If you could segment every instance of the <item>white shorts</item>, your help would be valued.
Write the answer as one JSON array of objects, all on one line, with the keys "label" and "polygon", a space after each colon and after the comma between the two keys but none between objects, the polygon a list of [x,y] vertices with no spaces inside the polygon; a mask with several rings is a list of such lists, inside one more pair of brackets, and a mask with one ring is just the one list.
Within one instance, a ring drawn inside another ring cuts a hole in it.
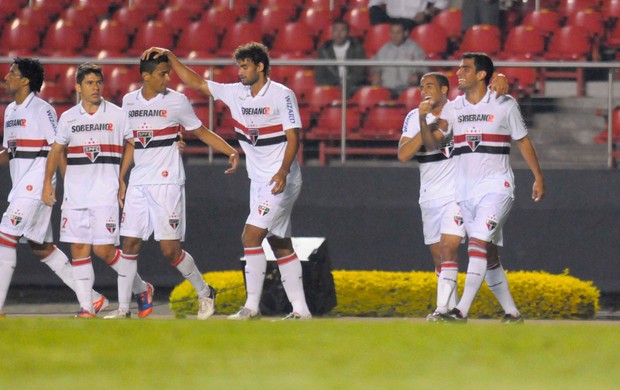
[{"label": "white shorts", "polygon": [[0,229],[3,233],[18,237],[22,237],[28,240],[41,244],[45,242],[49,243],[53,242],[51,223],[51,219],[52,207],[48,206],[39,199],[25,198],[15,198],[9,205],[0,222]]},{"label": "white shorts", "polygon": [[184,241],[186,224],[185,203],[185,193],[183,185],[165,184],[167,185],[146,185],[128,186],[125,198],[121,221],[121,236],[140,238],[147,241],[153,232],[156,241],[167,240],[177,240]]},{"label": "white shorts", "polygon": [[290,183],[287,182],[285,189],[282,193],[275,195],[271,194],[272,186],[268,183],[256,182],[252,181],[250,188],[250,213],[245,223],[251,225],[268,230],[269,234],[280,238],[291,237],[291,215],[294,204],[298,197],[301,191],[302,182]]},{"label": "white shorts", "polygon": [[441,234],[446,234],[464,237],[466,234],[462,216],[458,206],[452,197],[423,202],[420,205],[422,216],[424,240],[425,245],[429,245],[440,242]]},{"label": "white shorts", "polygon": [[498,193],[491,193],[478,198],[465,201],[459,203],[464,220],[467,233],[470,237],[484,241],[493,243],[499,246],[503,245],[502,229],[509,216],[514,200],[513,198],[507,195]]},{"label": "white shorts", "polygon": [[96,245],[107,245],[111,244],[117,246],[120,244],[119,239],[119,208],[117,204],[114,206],[107,206],[84,209],[62,209],[60,228],[60,242],[77,243]]}]

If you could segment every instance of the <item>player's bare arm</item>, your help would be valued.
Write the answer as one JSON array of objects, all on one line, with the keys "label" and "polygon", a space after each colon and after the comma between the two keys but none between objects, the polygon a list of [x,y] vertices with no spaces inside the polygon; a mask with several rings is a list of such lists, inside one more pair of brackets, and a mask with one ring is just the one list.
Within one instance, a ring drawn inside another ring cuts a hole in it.
[{"label": "player's bare arm", "polygon": [[405,163],[414,157],[422,146],[422,141],[421,134],[419,133],[412,138],[408,137],[401,137],[398,147],[398,159],[401,163]]},{"label": "player's bare arm", "polygon": [[490,86],[489,85],[490,90],[496,92],[496,97],[498,97],[507,94],[509,91],[509,87],[510,87],[508,78],[504,74],[500,73],[495,73],[492,78]]},{"label": "player's bare arm", "polygon": [[52,179],[58,168],[60,160],[62,159],[65,149],[65,145],[54,142],[46,160],[46,165],[41,198],[45,204],[51,207],[56,203],[55,190],[52,183]]},{"label": "player's bare arm", "polygon": [[177,74],[184,84],[193,89],[201,91],[210,96],[211,94],[208,87],[208,82],[190,68],[183,64],[173,52],[168,49],[156,47],[152,47],[143,52],[141,57],[143,60],[148,58],[151,53],[157,53],[154,57],[156,58],[161,55],[167,56],[171,67]]},{"label": "player's bare arm", "polygon": [[217,151],[228,156],[231,167],[226,170],[225,173],[230,174],[235,172],[238,166],[239,156],[237,152],[234,148],[218,135],[212,131],[203,126],[194,131],[194,134],[204,143],[212,147]]},{"label": "player's bare arm", "polygon": [[421,102],[418,109],[421,140],[427,150],[436,150],[440,145],[444,137],[444,133],[439,130],[436,123],[428,124],[427,121],[427,115],[432,113],[436,102],[429,98],[428,98]]},{"label": "player's bare arm", "polygon": [[535,179],[532,189],[532,199],[536,202],[541,201],[545,193],[544,177],[538,161],[537,154],[529,136],[526,136],[516,141],[521,153],[533,174]]},{"label": "player's bare arm", "polygon": [[283,192],[286,186],[286,179],[293,161],[297,158],[297,154],[299,147],[299,128],[285,130],[285,134],[287,139],[287,144],[283,161],[281,166],[277,173],[272,178],[270,182],[272,186],[272,194],[276,195]]},{"label": "player's bare arm", "polygon": [[9,163],[9,158],[8,154],[7,149],[0,147],[0,165],[5,165]]},{"label": "player's bare arm", "polygon": [[122,160],[120,168],[119,179],[119,187],[118,196],[119,205],[122,209],[124,205],[124,201],[126,190],[126,183],[125,178],[133,162],[134,144],[132,140],[127,140],[124,147]]}]

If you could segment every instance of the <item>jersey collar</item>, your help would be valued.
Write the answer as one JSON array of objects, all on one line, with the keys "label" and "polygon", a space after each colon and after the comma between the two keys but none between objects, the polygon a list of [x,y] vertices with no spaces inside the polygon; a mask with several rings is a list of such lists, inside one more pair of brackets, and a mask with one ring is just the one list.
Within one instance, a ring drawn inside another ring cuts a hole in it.
[{"label": "jersey collar", "polygon": [[[266,93],[271,83],[271,79],[267,77],[267,81],[256,96],[264,96]],[[246,86],[247,88],[247,93],[246,97],[249,98],[251,98],[252,97],[251,92],[251,86]]]},{"label": "jersey collar", "polygon": [[[105,113],[107,109],[107,102],[106,100],[102,98],[102,102],[95,113],[92,115],[95,115],[99,113],[100,111]],[[78,105],[79,107],[79,113],[82,115],[86,114],[90,115],[84,108],[84,107],[81,100]]]}]

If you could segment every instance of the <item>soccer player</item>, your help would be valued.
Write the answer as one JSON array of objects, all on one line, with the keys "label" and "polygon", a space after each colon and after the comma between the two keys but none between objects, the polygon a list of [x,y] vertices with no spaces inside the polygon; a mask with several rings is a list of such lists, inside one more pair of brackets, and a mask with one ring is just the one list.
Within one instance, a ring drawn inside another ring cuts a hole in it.
[{"label": "soccer player", "polygon": [[127,125],[126,115],[121,108],[103,99],[104,76],[100,67],[91,63],[84,63],[77,68],[75,89],[82,101],[61,115],[58,125],[58,132],[47,161],[42,197],[43,202],[51,207],[56,201],[54,187],[52,182],[59,163],[67,150],[67,165],[64,177],[64,199],[62,205],[60,240],[71,243],[73,272],[78,297],[81,307],[78,317],[94,317],[91,294],[95,277],[91,257],[91,250],[117,272],[119,306],[117,311],[104,318],[130,318],[131,313],[129,307],[132,291],[138,296],[139,317],[146,317],[152,310],[153,287],[138,276],[135,258],[123,255],[117,247],[119,243],[119,206],[118,202],[119,170],[124,140],[123,136]]},{"label": "soccer player", "polygon": [[266,237],[275,254],[285,292],[292,305],[292,311],[285,319],[310,319],[311,315],[306,302],[303,287],[301,263],[294,251],[291,239],[291,214],[293,206],[301,190],[301,172],[296,157],[299,146],[299,131],[301,124],[296,96],[290,89],[269,79],[269,50],[261,43],[251,42],[237,48],[233,55],[238,67],[239,83],[223,84],[205,80],[180,62],[176,56],[167,49],[152,48],[143,53],[143,58],[154,54],[168,57],[174,70],[187,85],[224,102],[230,108],[238,138],[245,154],[248,174],[251,181],[250,194],[250,211],[242,235],[246,264],[245,272],[247,297],[244,306],[235,314],[227,317],[232,320],[247,320],[260,317],[259,306],[266,269],[266,258],[261,245]]},{"label": "soccer player", "polygon": [[[466,234],[462,216],[454,197],[455,185],[455,160],[451,158],[454,148],[452,133],[445,134],[437,128],[436,121],[443,107],[448,101],[449,82],[446,76],[435,71],[424,75],[421,81],[421,89],[423,100],[418,109],[412,110],[406,117],[403,128],[403,134],[399,143],[398,157],[401,162],[407,161],[415,156],[420,165],[421,184],[419,201],[422,213],[423,228],[425,244],[429,246],[438,278],[437,297],[437,309],[426,317],[429,322],[442,322],[441,313],[445,313],[455,307],[457,303],[458,248]],[[496,245],[492,244],[491,256],[489,256],[489,270],[486,275],[486,281],[506,311],[517,310],[509,290],[504,271],[499,266],[499,259]],[[498,96],[508,91],[508,84],[504,75],[497,75],[491,89],[499,91]],[[496,280],[501,277],[494,275],[500,272],[504,274],[503,280]],[[496,243],[501,246],[501,233]]]},{"label": "soccer player", "polygon": [[[229,156],[231,167],[226,170],[226,174],[235,172],[238,164],[238,152],[220,137],[205,127],[195,113],[187,98],[182,94],[167,88],[170,77],[170,65],[167,56],[147,56],[140,61],[140,71],[142,79],[142,88],[123,96],[123,110],[127,113],[129,125],[124,136],[127,141],[121,165],[119,199],[123,208],[121,223],[122,248],[125,256],[137,259],[143,240],[148,240],[152,233],[159,243],[163,254],[196,289],[199,300],[198,319],[208,319],[214,312],[215,289],[206,284],[191,255],[180,247],[184,240],[186,225],[185,194],[185,174],[180,152],[177,146],[181,126],[214,149]],[[127,187],[124,179],[130,167],[135,162]]]},{"label": "soccer player", "polygon": [[[469,260],[463,295],[456,307],[441,316],[444,320],[454,322],[466,322],[468,312],[487,272],[490,244],[496,240],[509,215],[514,199],[514,177],[509,160],[511,141],[515,141],[534,176],[532,198],[536,203],[543,198],[545,191],[543,174],[539,164],[536,152],[530,139],[517,103],[510,95],[492,98],[492,93],[487,87],[494,71],[493,61],[485,53],[464,53],[457,72],[459,89],[466,94],[445,105],[438,120],[439,128],[446,133],[451,126],[454,137],[454,158],[456,163],[455,182],[456,201],[460,208],[469,240],[468,248]],[[506,312],[503,323],[523,322],[515,307],[512,313]],[[503,271],[497,275],[504,275],[503,270],[499,264],[497,268]]]},{"label": "soccer player", "polygon": [[[52,106],[38,97],[36,93],[40,91],[44,78],[44,70],[39,61],[29,58],[16,58],[4,80],[5,92],[15,100],[7,106],[4,116],[4,130],[3,149],[0,153],[0,163],[4,164],[9,163],[12,185],[8,198],[9,205],[0,222],[0,317],[16,263],[16,249],[18,241],[21,237],[27,240],[34,254],[53,270],[72,290],[76,291],[71,264],[66,255],[52,243],[51,213],[53,209],[42,202],[41,197],[47,157],[55,136],[57,125],[57,116]],[[107,299],[93,290],[93,312],[98,312],[108,305]]]}]

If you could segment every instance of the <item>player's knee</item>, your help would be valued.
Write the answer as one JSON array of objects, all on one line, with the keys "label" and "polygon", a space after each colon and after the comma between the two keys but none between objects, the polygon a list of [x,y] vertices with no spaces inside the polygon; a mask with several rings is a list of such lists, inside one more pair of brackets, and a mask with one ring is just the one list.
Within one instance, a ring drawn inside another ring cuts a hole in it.
[{"label": "player's knee", "polygon": [[116,253],[116,249],[113,245],[107,246],[108,245],[102,246],[97,245],[93,246],[93,251],[95,255],[96,256],[107,263],[111,261],[114,257]]},{"label": "player's knee", "polygon": [[140,249],[141,241],[140,239],[131,237],[124,237],[123,240],[122,251],[126,254],[132,254],[130,255],[138,254]]}]

